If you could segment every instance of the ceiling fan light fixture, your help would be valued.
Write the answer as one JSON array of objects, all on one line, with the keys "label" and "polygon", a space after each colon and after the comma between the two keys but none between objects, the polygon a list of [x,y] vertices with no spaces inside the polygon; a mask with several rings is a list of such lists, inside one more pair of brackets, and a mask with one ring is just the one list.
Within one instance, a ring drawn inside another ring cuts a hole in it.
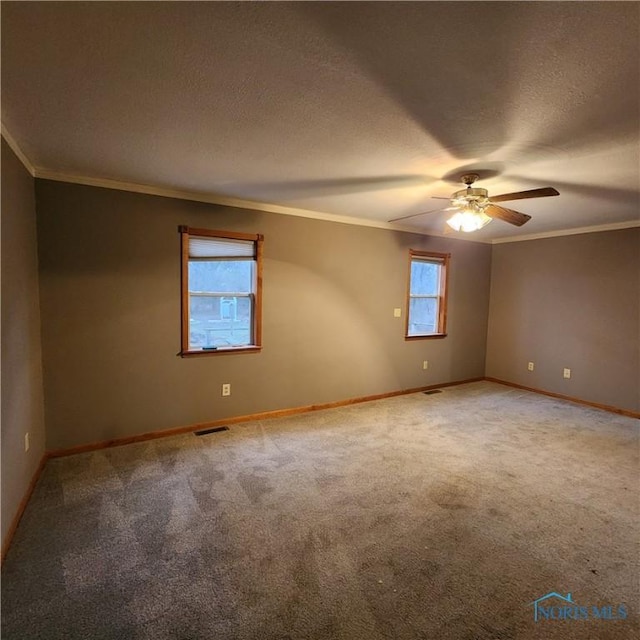
[{"label": "ceiling fan light fixture", "polygon": [[468,232],[467,233],[476,231],[487,225],[493,219],[480,210],[465,209],[457,212],[445,222],[456,231]]},{"label": "ceiling fan light fixture", "polygon": [[452,195],[451,204],[459,210],[447,221],[448,225],[456,231],[471,232],[479,230],[491,221],[491,218],[484,213],[485,208],[490,204],[487,190],[482,188],[475,188],[470,186],[477,177],[474,173],[467,176],[463,176],[463,181],[467,184],[467,188],[456,192]]}]

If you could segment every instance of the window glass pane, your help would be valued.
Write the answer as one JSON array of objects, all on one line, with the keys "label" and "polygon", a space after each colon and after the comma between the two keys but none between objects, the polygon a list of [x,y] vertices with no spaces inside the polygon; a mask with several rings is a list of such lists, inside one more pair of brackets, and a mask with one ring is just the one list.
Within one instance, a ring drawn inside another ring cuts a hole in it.
[{"label": "window glass pane", "polygon": [[190,313],[189,348],[241,346],[251,344],[251,331],[252,301],[249,296],[190,295]]},{"label": "window glass pane", "polygon": [[438,303],[436,298],[414,298],[410,300],[409,306],[408,335],[420,335],[432,333],[436,333],[438,324]]},{"label": "window glass pane", "polygon": [[411,264],[410,293],[416,295],[437,295],[439,289],[440,271],[441,265],[438,263],[428,262],[416,260],[412,260]]},{"label": "window glass pane", "polygon": [[218,292],[252,293],[253,284],[253,269],[254,261],[248,260],[198,260],[189,262],[189,292]]}]

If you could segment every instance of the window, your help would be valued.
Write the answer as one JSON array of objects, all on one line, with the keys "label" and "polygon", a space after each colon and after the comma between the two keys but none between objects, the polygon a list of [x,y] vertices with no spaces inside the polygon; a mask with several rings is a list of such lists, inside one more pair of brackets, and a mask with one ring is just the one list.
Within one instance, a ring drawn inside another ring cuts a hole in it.
[{"label": "window", "polygon": [[407,308],[407,321],[406,338],[446,337],[447,276],[450,254],[432,253],[410,250],[410,260]]},{"label": "window", "polygon": [[233,350],[258,350],[261,345],[261,320],[262,236],[249,234],[180,227],[182,252],[181,271],[182,330],[181,343],[181,355],[229,352]]}]

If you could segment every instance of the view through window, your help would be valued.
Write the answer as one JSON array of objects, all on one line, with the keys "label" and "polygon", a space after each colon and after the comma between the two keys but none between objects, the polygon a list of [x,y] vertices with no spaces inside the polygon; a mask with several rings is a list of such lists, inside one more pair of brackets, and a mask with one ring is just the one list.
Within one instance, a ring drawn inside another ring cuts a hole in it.
[{"label": "view through window", "polygon": [[406,338],[420,337],[443,337],[446,333],[447,272],[450,254],[443,254],[410,250],[409,284],[408,289]]},{"label": "view through window", "polygon": [[227,349],[260,347],[261,236],[255,235],[185,228],[181,228],[183,249],[182,272],[182,298],[183,302],[182,327],[182,353],[213,352]]}]

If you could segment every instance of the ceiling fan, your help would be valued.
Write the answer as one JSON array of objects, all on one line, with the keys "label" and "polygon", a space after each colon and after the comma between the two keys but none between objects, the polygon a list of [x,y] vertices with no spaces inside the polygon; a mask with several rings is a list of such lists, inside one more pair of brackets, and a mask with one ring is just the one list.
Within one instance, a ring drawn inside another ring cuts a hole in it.
[{"label": "ceiling fan", "polygon": [[471,187],[480,176],[475,173],[461,175],[461,181],[466,185],[466,189],[462,189],[453,193],[450,198],[437,198],[441,199],[450,199],[451,207],[394,218],[388,222],[396,222],[440,211],[453,211],[457,212],[446,223],[456,231],[470,232],[480,229],[494,219],[499,219],[512,225],[521,226],[530,220],[531,216],[498,205],[495,203],[513,200],[535,198],[560,195],[558,191],[552,187],[539,188],[489,197],[486,188]]}]

